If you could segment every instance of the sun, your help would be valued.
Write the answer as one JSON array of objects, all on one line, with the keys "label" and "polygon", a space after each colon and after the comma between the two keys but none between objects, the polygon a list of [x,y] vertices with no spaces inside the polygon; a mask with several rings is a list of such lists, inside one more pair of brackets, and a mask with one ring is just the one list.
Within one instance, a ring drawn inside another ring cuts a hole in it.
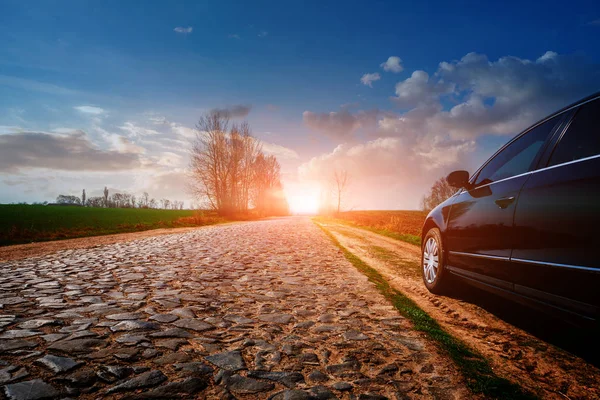
[{"label": "sun", "polygon": [[288,200],[289,202],[290,211],[294,214],[317,214],[319,209],[319,199],[318,195],[312,194],[296,194],[290,196]]}]

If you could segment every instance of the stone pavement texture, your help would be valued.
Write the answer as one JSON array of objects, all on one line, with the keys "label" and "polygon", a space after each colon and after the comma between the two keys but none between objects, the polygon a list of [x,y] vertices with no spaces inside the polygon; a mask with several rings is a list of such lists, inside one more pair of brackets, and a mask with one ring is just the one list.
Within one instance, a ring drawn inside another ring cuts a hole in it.
[{"label": "stone pavement texture", "polygon": [[409,322],[402,318],[308,218],[287,218],[204,228],[184,234],[168,235],[86,249],[63,251],[40,257],[0,263],[0,396],[10,399],[93,398],[319,399],[359,399],[458,398],[468,393],[458,381],[452,365],[438,355],[437,349],[412,330]]}]

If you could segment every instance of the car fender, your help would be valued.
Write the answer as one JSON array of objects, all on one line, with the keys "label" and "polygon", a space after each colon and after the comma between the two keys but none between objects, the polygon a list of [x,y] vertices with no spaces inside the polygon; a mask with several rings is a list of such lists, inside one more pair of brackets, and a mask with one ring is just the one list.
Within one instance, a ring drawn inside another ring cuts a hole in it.
[{"label": "car fender", "polygon": [[429,230],[435,227],[439,229],[443,240],[445,239],[445,235],[448,222],[450,215],[452,205],[460,191],[455,194],[440,204],[430,211],[425,220],[422,230],[421,237],[422,241]]}]

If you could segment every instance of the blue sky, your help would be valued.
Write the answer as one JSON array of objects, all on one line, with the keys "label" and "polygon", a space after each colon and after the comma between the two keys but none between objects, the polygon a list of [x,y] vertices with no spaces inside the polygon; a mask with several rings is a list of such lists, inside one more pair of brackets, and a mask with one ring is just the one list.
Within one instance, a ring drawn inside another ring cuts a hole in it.
[{"label": "blue sky", "polygon": [[[435,3],[365,2],[171,2],[66,1],[27,3],[4,0],[0,5],[0,143],[12,156],[0,164],[0,202],[51,200],[59,194],[100,191],[105,185],[115,190],[150,193],[190,201],[185,191],[186,142],[199,115],[215,108],[243,110],[235,115],[250,122],[256,136],[280,159],[289,196],[317,190],[315,182],[325,180],[332,165],[352,171],[356,194],[348,208],[415,208],[432,180],[455,167],[475,168],[501,144],[545,114],[600,89],[600,5],[595,1],[547,2],[541,8],[538,2],[439,2]],[[73,158],[73,165],[57,164],[57,157],[39,149],[44,143],[61,154],[70,154],[74,142],[107,163],[106,167],[89,167]],[[381,67],[391,57],[397,57],[388,68]],[[359,194],[367,192],[381,193],[375,198]],[[110,163],[114,156],[122,163]]]}]

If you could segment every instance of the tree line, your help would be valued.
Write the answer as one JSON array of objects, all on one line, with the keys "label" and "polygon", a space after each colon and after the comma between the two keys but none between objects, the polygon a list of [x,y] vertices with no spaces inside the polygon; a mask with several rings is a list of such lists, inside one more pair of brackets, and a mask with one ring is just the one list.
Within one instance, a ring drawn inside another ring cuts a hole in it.
[{"label": "tree line", "polygon": [[82,192],[81,197],[72,195],[59,195],[56,199],[56,204],[65,205],[75,205],[87,207],[106,208],[142,208],[182,210],[184,206],[184,201],[170,200],[165,198],[157,200],[150,197],[148,193],[144,192],[141,196],[137,196],[127,193],[116,193],[110,194],[109,190],[106,186],[103,191],[103,196],[98,196],[87,198],[85,188]]},{"label": "tree line", "polygon": [[252,136],[249,123],[232,124],[226,114],[213,112],[201,117],[196,127],[196,138],[193,143],[190,154],[190,167],[192,179],[191,189],[193,193],[206,207],[214,210],[223,215],[246,213],[252,208],[261,216],[288,214],[288,204],[283,191],[280,173],[280,165],[275,156],[263,154],[261,143]]},{"label": "tree line", "polygon": [[435,181],[430,190],[422,199],[421,204],[423,211],[429,211],[431,210],[456,193],[457,189],[450,186],[445,176]]}]

